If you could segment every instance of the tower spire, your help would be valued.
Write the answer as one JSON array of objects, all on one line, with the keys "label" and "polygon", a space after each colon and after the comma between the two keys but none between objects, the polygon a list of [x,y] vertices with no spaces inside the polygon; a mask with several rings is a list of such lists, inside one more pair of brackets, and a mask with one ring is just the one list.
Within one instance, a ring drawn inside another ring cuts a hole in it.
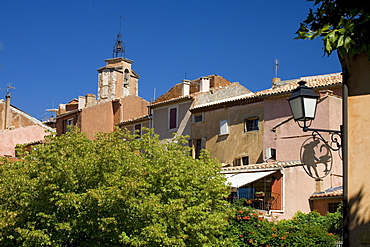
[{"label": "tower spire", "polygon": [[120,57],[125,56],[125,54],[124,43],[122,42],[121,25],[122,20],[124,17],[120,15],[118,16],[120,19],[120,24],[119,33],[117,34],[117,38],[113,48],[113,57]]}]

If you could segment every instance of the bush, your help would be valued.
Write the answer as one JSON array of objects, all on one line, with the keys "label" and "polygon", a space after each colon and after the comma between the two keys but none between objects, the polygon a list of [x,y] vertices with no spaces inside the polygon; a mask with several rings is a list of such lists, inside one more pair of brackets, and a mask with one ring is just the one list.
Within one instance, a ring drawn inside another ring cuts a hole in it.
[{"label": "bush", "polygon": [[334,246],[334,242],[340,238],[329,230],[332,224],[330,217],[322,216],[316,212],[311,212],[307,214],[298,211],[293,218],[288,220],[274,221],[269,221],[264,219],[263,215],[252,208],[248,207],[242,207],[239,202],[235,208],[235,217],[230,220],[230,225],[223,238],[226,238],[233,242],[234,246],[267,246],[271,247],[276,246],[318,246],[323,247],[330,246]]}]

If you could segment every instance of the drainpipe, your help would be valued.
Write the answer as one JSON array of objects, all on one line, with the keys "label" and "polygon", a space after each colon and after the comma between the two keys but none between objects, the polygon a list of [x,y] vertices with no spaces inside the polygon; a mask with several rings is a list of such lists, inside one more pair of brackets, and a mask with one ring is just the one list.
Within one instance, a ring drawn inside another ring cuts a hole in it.
[{"label": "drainpipe", "polygon": [[273,213],[280,213],[284,214],[285,212],[285,182],[284,169],[283,167],[280,171],[282,175],[282,191],[283,189],[282,193],[283,197],[282,198],[282,210],[270,210],[268,211],[268,215],[271,215]]}]

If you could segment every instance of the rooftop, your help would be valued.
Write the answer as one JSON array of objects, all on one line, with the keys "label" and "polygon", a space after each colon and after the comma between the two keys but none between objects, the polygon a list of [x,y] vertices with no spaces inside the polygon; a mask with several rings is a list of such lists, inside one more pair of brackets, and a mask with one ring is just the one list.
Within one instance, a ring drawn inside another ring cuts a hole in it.
[{"label": "rooftop", "polygon": [[336,197],[342,197],[343,195],[343,187],[341,186],[337,186],[339,187],[332,187],[327,189],[322,192],[316,192],[309,198],[312,199],[319,198]]}]

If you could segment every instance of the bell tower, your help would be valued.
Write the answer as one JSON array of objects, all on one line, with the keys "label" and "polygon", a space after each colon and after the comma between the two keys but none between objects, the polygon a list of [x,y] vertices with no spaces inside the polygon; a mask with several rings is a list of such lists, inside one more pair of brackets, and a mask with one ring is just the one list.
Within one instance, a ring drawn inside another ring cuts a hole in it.
[{"label": "bell tower", "polygon": [[[98,103],[103,102],[110,101],[121,98],[133,95],[136,96],[138,95],[138,81],[139,77],[137,73],[132,70],[131,66],[133,61],[124,57],[125,53],[124,45],[122,41],[122,35],[120,32],[117,34],[117,38],[113,48],[113,58],[105,60],[106,65],[98,70]],[[122,19],[124,17],[118,16]]]}]

